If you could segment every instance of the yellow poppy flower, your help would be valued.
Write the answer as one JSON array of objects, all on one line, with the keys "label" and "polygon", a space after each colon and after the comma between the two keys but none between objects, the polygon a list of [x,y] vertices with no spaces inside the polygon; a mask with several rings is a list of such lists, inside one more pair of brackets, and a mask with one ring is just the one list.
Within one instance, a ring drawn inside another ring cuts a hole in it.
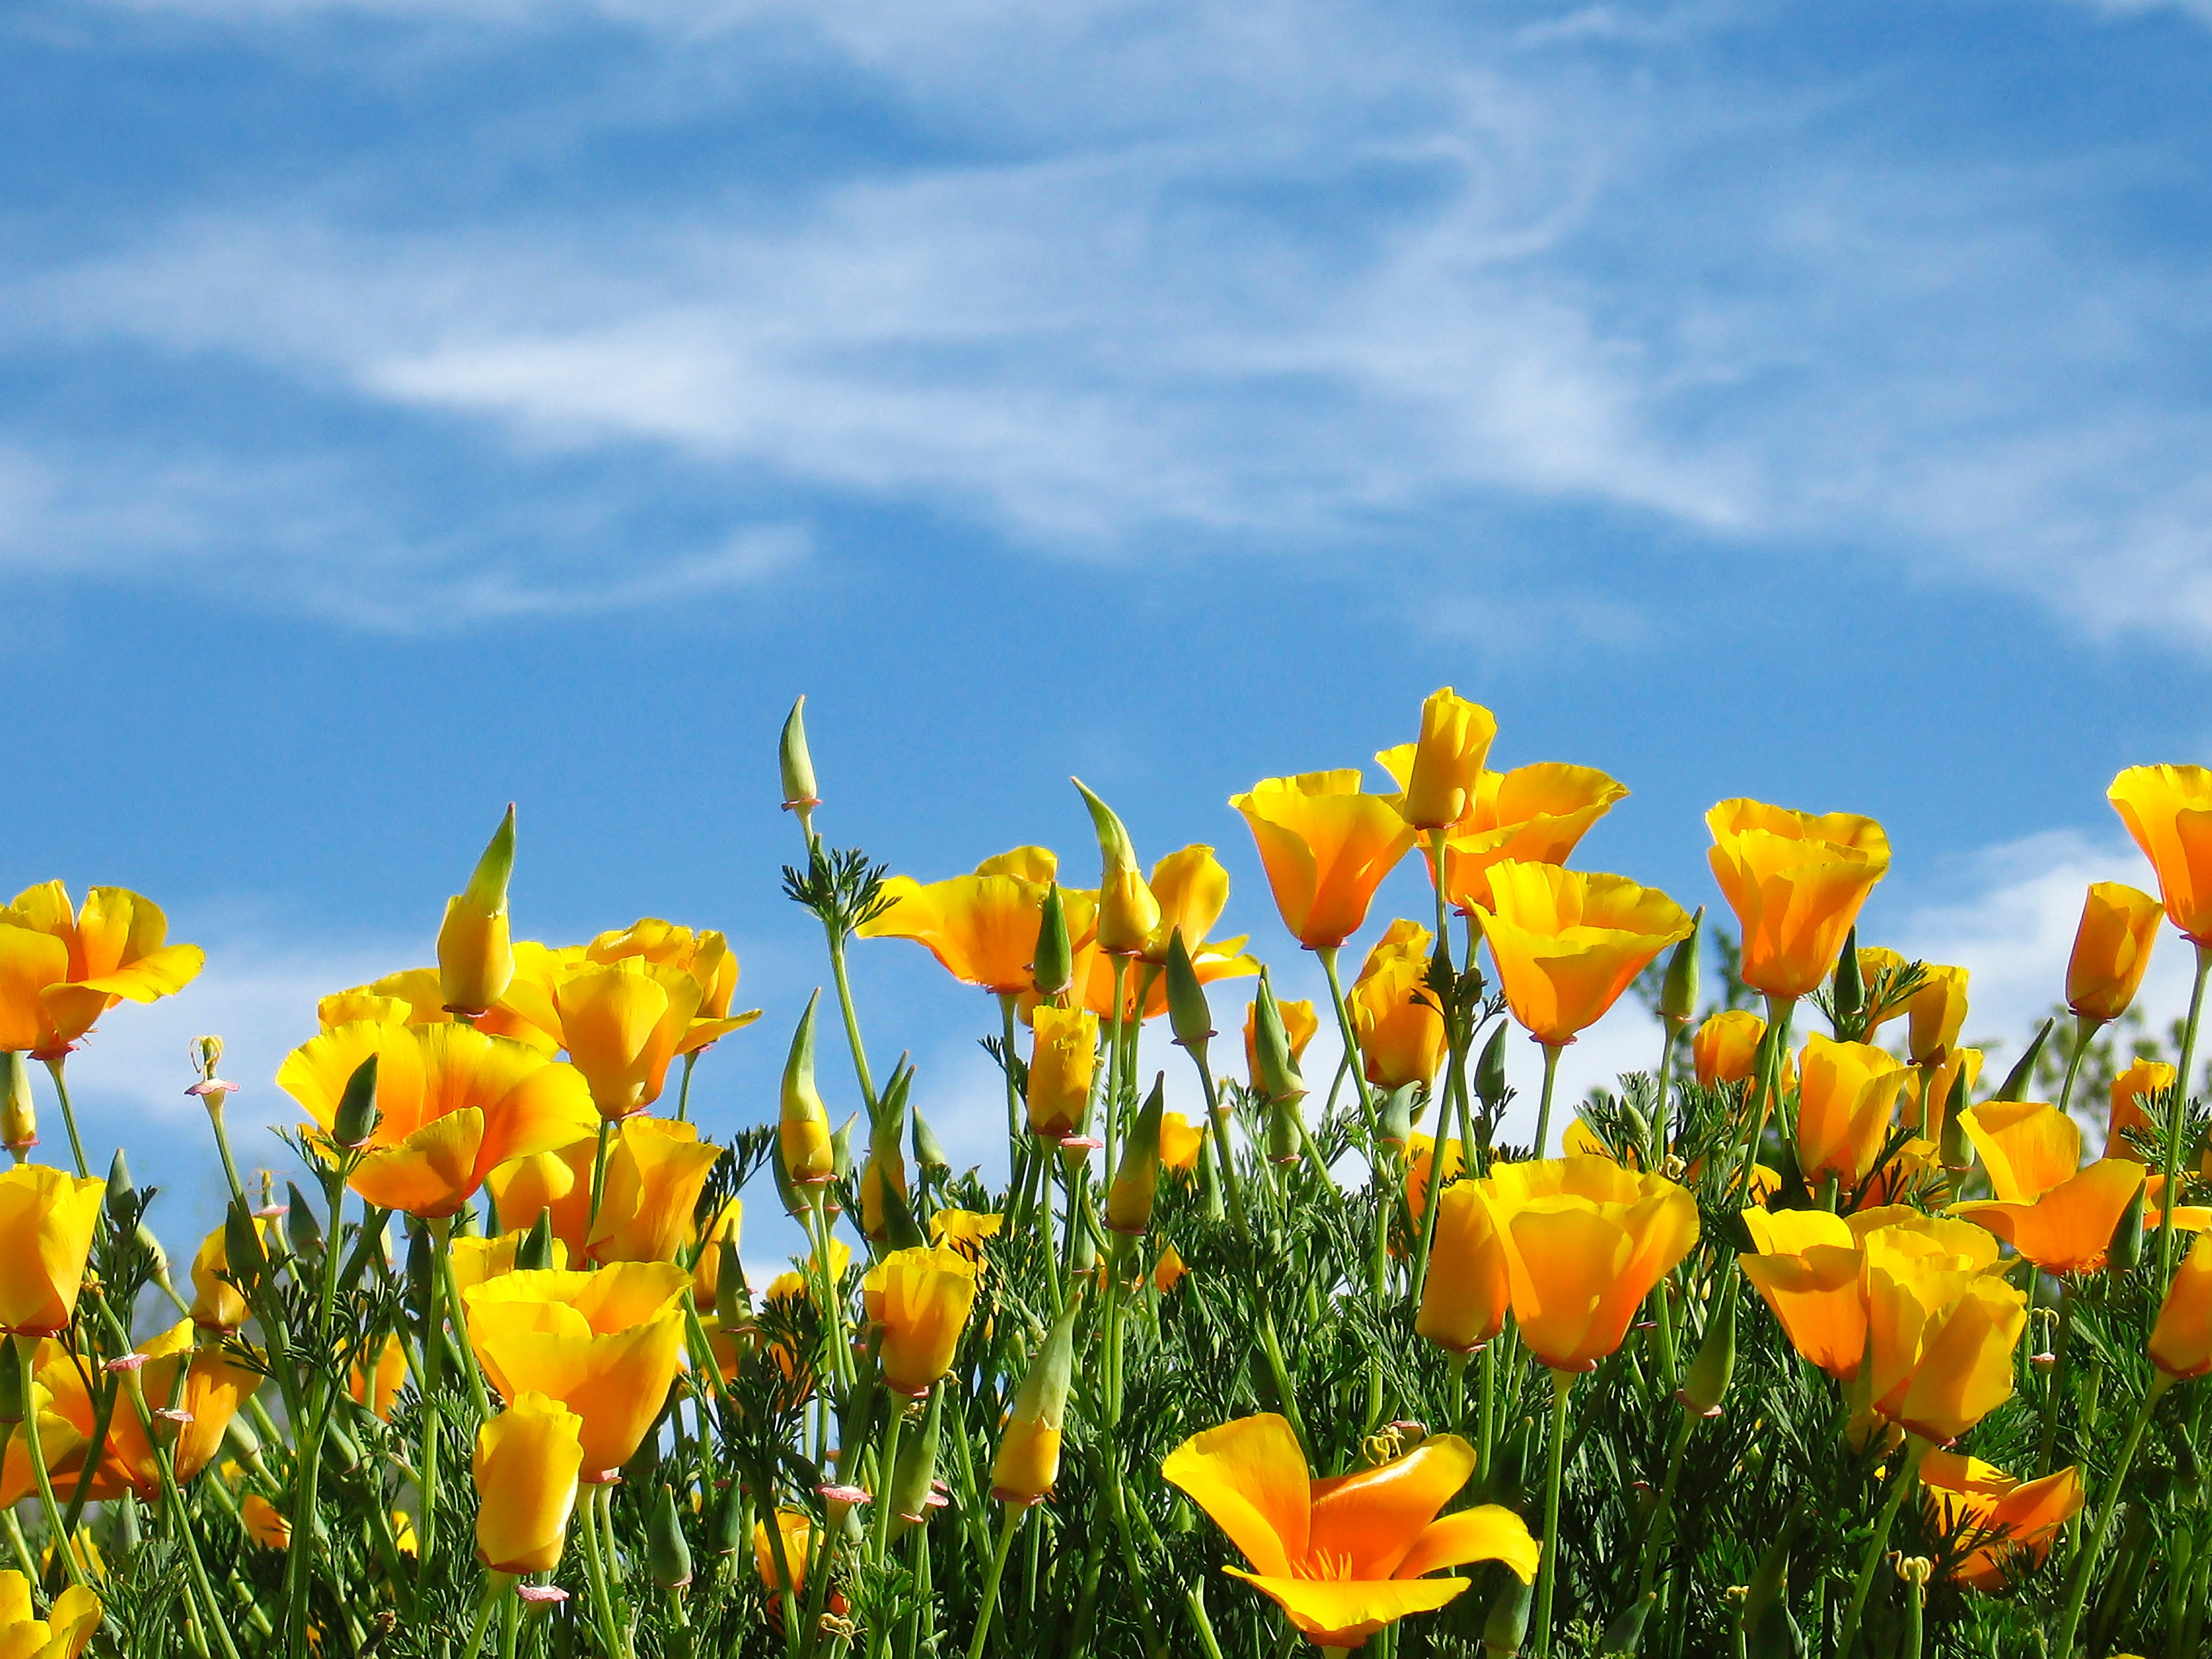
[{"label": "yellow poppy flower", "polygon": [[10,1569],[0,1571],[0,1655],[8,1659],[78,1659],[100,1626],[103,1615],[103,1605],[94,1592],[84,1586],[71,1586],[57,1595],[46,1620],[34,1617],[30,1583],[21,1572]]},{"label": "yellow poppy flower", "polygon": [[2117,1019],[2130,1006],[2150,961],[2162,908],[2158,899],[2124,883],[2094,883],[2088,889],[2068,967],[2065,997],[2069,1010],[2080,1017],[2104,1023]]},{"label": "yellow poppy flower", "polygon": [[1289,931],[1310,950],[1336,947],[1362,926],[1375,890],[1412,846],[1416,835],[1389,797],[1364,793],[1358,769],[1346,769],[1264,780],[1229,801],[1245,818],[1256,842],[1279,913]]},{"label": "yellow poppy flower", "polygon": [[1771,997],[1793,998],[1808,994],[1826,978],[1865,898],[1889,866],[1889,847],[1881,826],[1870,818],[1840,813],[1814,816],[1740,798],[1719,803],[1705,817],[1715,842],[1708,855],[1717,879],[1740,925],[1742,951],[1741,972],[1746,984]]},{"label": "yellow poppy flower", "polygon": [[479,1500],[476,1529],[477,1559],[494,1571],[516,1575],[548,1571],[559,1565],[578,1489],[584,1453],[582,1419],[545,1394],[525,1391],[479,1429],[471,1468]]},{"label": "yellow poppy flower", "polygon": [[2130,768],[2118,775],[2108,791],[2108,797],[2129,832],[2154,869],[2167,918],[2193,943],[2212,943],[2212,769],[2163,764]]},{"label": "yellow poppy flower", "polygon": [[198,945],[166,944],[167,919],[157,905],[129,890],[106,886],[90,889],[80,910],[59,880],[24,890],[0,914],[0,1048],[27,1052],[42,1060],[58,1060],[82,1042],[101,1016],[124,999],[146,1004],[179,990],[196,978],[204,964],[204,953]]},{"label": "yellow poppy flower", "polygon": [[1389,1091],[1413,1082],[1432,1089],[1449,1046],[1449,1035],[1433,995],[1425,989],[1433,935],[1418,923],[1402,919],[1394,921],[1370,951],[1346,998],[1367,1080]]},{"label": "yellow poppy flower", "polygon": [[977,1265],[957,1249],[939,1246],[894,1250],[884,1256],[863,1279],[863,1294],[869,1320],[882,1329],[879,1359],[884,1386],[896,1392],[919,1397],[948,1370],[975,1300],[978,1277]]},{"label": "yellow poppy flower", "polygon": [[66,1328],[71,1322],[106,1194],[105,1181],[77,1178],[46,1165],[22,1164],[0,1173],[0,1257],[9,1267],[0,1276],[0,1331],[37,1336],[52,1335]]},{"label": "yellow poppy flower", "polygon": [[1996,1200],[1954,1204],[1950,1212],[1988,1228],[2047,1272],[2063,1274],[2103,1267],[2111,1237],[2145,1178],[2144,1165],[2127,1158],[2105,1158],[2081,1168],[2081,1133],[2069,1116],[2040,1103],[1990,1101],[1964,1110],[1960,1121],[1987,1169]]},{"label": "yellow poppy flower", "polygon": [[1496,734],[1496,720],[1489,709],[1459,696],[1448,686],[1431,694],[1422,705],[1419,739],[1377,754],[1376,761],[1399,781],[1402,792],[1396,803],[1406,821],[1418,830],[1431,831],[1452,827],[1474,812],[1488,752]]},{"label": "yellow poppy flower", "polygon": [[[1012,995],[1034,988],[1030,972],[1047,892],[1056,877],[1057,857],[1046,848],[1025,846],[983,861],[974,872],[925,885],[907,876],[892,876],[882,888],[889,907],[858,930],[862,937],[910,939],[924,945],[955,978],[995,993]],[[1072,945],[1079,948],[1091,940],[1097,921],[1095,896],[1062,888],[1061,894]]]},{"label": "yellow poppy flower", "polygon": [[2078,1468],[2069,1467],[2038,1480],[2023,1483],[1983,1461],[1936,1448],[1923,1455],[1917,1475],[1935,1511],[1936,1528],[1943,1536],[1960,1535],[1969,1545],[1954,1573],[1959,1582],[1984,1592],[1997,1592],[2021,1565],[2037,1566],[2046,1558],[2059,1530],[2081,1511],[2086,1498]]},{"label": "yellow poppy flower", "polygon": [[1504,860],[1489,869],[1490,902],[1475,906],[1506,999],[1516,1021],[1545,1045],[1562,1046],[1597,1021],[1658,952],[1691,932],[1691,917],[1667,895],[1621,877],[1571,871],[1557,866]]}]

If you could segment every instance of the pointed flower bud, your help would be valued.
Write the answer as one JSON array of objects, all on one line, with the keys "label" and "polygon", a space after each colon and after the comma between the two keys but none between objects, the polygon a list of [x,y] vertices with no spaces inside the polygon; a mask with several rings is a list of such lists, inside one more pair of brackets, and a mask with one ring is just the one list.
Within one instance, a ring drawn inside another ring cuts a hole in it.
[{"label": "pointed flower bud", "polygon": [[295,1255],[305,1255],[319,1249],[323,1243],[322,1230],[311,1206],[296,1182],[288,1182],[288,1203],[284,1220],[288,1240]]},{"label": "pointed flower bud", "polygon": [[923,1523],[935,1499],[934,1481],[941,1442],[944,1388],[941,1382],[932,1389],[927,1410],[918,1430],[909,1427],[902,1439],[888,1493],[897,1521],[909,1526]]},{"label": "pointed flower bud", "polygon": [[939,1139],[918,1108],[914,1109],[911,1137],[912,1151],[916,1164],[923,1170],[950,1170],[950,1162]]},{"label": "pointed flower bud", "polygon": [[471,1018],[485,1012],[507,990],[514,972],[507,894],[514,860],[515,810],[512,803],[480,859],[465,891],[450,899],[438,939],[440,988],[446,1009]]},{"label": "pointed flower bud", "polygon": [[691,1583],[693,1565],[672,1486],[664,1482],[658,1486],[648,1521],[646,1559],[648,1575],[654,1583],[664,1589],[678,1590]]},{"label": "pointed flower bud", "polygon": [[1048,885],[1041,906],[1039,927],[1030,974],[1038,995],[1048,1000],[1066,994],[1073,983],[1073,959],[1065,904],[1055,882]]},{"label": "pointed flower bud", "polygon": [[1131,1130],[1108,1194],[1104,1217],[1109,1229],[1118,1233],[1140,1237],[1148,1230],[1156,1197],[1160,1170],[1159,1141],[1164,1104],[1164,1073],[1157,1075],[1155,1084]]},{"label": "pointed flower bud", "polygon": [[1674,945],[1668,963],[1658,1009],[1662,1018],[1678,1030],[1693,1019],[1699,994],[1699,955],[1704,907],[1699,906],[1692,917],[1690,933]]},{"label": "pointed flower bud", "polygon": [[1064,1420],[1072,1382],[1074,1327],[1081,1301],[1071,1296],[1048,1339],[1032,1361],[1011,1408],[991,1474],[991,1495],[1011,1505],[1031,1505],[1051,1495],[1059,1472]]},{"label": "pointed flower bud", "polygon": [[1296,1102],[1309,1091],[1296,1061],[1279,1003],[1273,993],[1268,972],[1262,969],[1255,1007],[1255,1057],[1258,1066],[1258,1082],[1269,1101],[1279,1104]]},{"label": "pointed flower bud", "polygon": [[1501,1109],[1504,1102],[1507,1088],[1504,1043],[1508,1027],[1501,1023],[1490,1037],[1478,1062],[1475,1079],[1475,1091],[1486,1110],[1493,1114]]},{"label": "pointed flower bud", "polygon": [[110,1221],[118,1226],[136,1226],[139,1207],[138,1195],[131,1179],[124,1150],[118,1146],[114,1152],[106,1184],[104,1201]]},{"label": "pointed flower bud", "polygon": [[798,697],[781,730],[779,759],[784,810],[799,811],[803,824],[810,820],[811,809],[821,804],[805,733],[803,715],[805,696]]},{"label": "pointed flower bud", "polygon": [[1739,1279],[1732,1273],[1723,1288],[1703,1342],[1688,1370],[1676,1398],[1691,1415],[1710,1418],[1719,1415],[1732,1377],[1736,1358],[1736,1308]]},{"label": "pointed flower bud", "polygon": [[518,1243],[514,1259],[515,1271],[539,1271],[555,1267],[552,1211],[550,1206],[540,1212],[528,1231]]},{"label": "pointed flower bud", "polygon": [[2008,1073],[1992,1099],[1996,1101],[2020,1102],[2027,1100],[2037,1060],[2055,1024],[2055,1019],[2046,1018],[2019,1060]]},{"label": "pointed flower bud", "polygon": [[1099,948],[1109,955],[1135,956],[1142,953],[1160,919],[1160,906],[1140,869],[1130,836],[1116,813],[1078,779],[1072,779],[1089,807],[1100,844],[1102,871],[1096,936]]},{"label": "pointed flower bud", "polygon": [[1206,1042],[1215,1035],[1206,995],[1196,972],[1180,927],[1170,936],[1165,970],[1166,994],[1175,1042],[1203,1054]]},{"label": "pointed flower bud", "polygon": [[337,1146],[351,1150],[366,1146],[375,1132],[381,1115],[376,1102],[380,1055],[373,1051],[349,1075],[331,1121],[331,1138]]},{"label": "pointed flower bud", "polygon": [[1856,928],[1854,923],[1838,955],[1832,982],[1832,994],[1836,1018],[1839,1025],[1853,1025],[1865,1012],[1865,982]]},{"label": "pointed flower bud", "polygon": [[836,1171],[836,1156],[826,1109],[815,1081],[816,1013],[820,994],[818,988],[808,1002],[792,1042],[781,1081],[779,1140],[787,1179],[799,1188],[818,1188],[829,1182]]},{"label": "pointed flower bud", "polygon": [[2114,1273],[2131,1270],[2142,1259],[2148,1185],[2140,1182],[2134,1187],[2132,1196],[2113,1232],[2106,1253],[2106,1266]]},{"label": "pointed flower bud", "polygon": [[15,1051],[0,1051],[0,1142],[20,1161],[38,1142],[36,1110],[25,1054]]}]

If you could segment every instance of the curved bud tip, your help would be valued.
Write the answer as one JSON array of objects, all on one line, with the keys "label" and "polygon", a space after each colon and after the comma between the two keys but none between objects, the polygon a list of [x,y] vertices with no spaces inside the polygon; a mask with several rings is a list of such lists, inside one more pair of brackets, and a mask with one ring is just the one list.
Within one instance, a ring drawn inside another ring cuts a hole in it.
[{"label": "curved bud tip", "polygon": [[781,731],[779,759],[784,810],[799,811],[804,817],[820,803],[805,728],[803,713],[805,698],[803,694],[796,700]]},{"label": "curved bud tip", "polygon": [[509,802],[501,823],[480,857],[464,893],[472,908],[487,916],[505,913],[515,852],[516,806]]}]

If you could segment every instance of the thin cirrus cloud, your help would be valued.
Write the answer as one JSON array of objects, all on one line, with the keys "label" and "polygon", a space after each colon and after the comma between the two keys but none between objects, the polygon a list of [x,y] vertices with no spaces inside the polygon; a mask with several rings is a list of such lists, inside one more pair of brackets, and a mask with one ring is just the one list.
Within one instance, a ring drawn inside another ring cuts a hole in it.
[{"label": "thin cirrus cloud", "polygon": [[[595,456],[610,525],[671,478],[756,488],[786,545],[823,498],[919,503],[968,518],[1013,544],[1118,558],[1180,537],[1310,557],[1359,534],[1490,503],[1566,512],[1593,505],[1719,550],[1771,561],[1850,548],[1921,580],[2024,592],[2094,637],[2137,631],[2212,645],[2212,424],[2192,392],[2203,282],[2112,204],[2161,173],[2153,132],[2056,147],[1996,129],[1973,143],[1911,143],[1970,64],[1900,27],[1887,50],[1856,43],[1824,72],[1759,66],[1790,40],[1789,17],[1770,7],[1505,7],[1492,17],[1219,6],[665,6],[640,0],[447,7],[281,0],[144,0],[122,15],[206,21],[313,58],[318,16],[363,13],[461,57],[559,52],[567,36],[612,30],[634,47],[626,73],[579,95],[501,109],[486,143],[577,148],[656,125],[713,135],[758,92],[744,64],[763,41],[834,110],[851,82],[930,141],[863,145],[787,177],[736,155],[720,189],[569,191],[456,224],[398,204],[406,159],[369,143],[325,180],[222,202],[181,196],[152,230],[10,276],[4,347],[248,364],[319,398],[441,431],[459,422],[516,491],[559,457]],[[374,459],[341,466],[337,507],[301,489],[249,544],[313,544],[331,515],[366,514],[392,568],[438,573],[462,613],[483,618],[603,603],[777,562],[721,555],[718,537],[623,556],[578,550],[571,580],[467,583],[471,524],[436,538],[376,517]],[[1566,625],[1620,638],[1645,623],[1580,609]],[[2081,8],[2082,30],[2129,27]]]}]

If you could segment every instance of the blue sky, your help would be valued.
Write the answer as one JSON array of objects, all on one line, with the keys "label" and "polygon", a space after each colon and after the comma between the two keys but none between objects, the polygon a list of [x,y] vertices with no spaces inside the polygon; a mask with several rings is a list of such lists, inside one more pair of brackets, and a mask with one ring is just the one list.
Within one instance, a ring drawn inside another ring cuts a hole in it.
[{"label": "blue sky", "polygon": [[[1029,840],[1089,860],[1073,771],[1119,804],[1146,854],[1211,840],[1238,877],[1231,920],[1279,959],[1288,951],[1226,795],[1262,775],[1353,763],[1411,732],[1419,696],[1448,683],[1498,711],[1499,757],[1603,765],[1636,792],[1590,838],[1585,860],[1708,902],[1701,811],[1735,793],[1881,817],[1899,853],[1871,930],[1977,972],[1977,1025],[2013,1030],[2055,990],[2082,880],[2137,873],[2101,793],[2123,764],[2204,757],[2212,633],[2212,343],[2206,337],[2212,5],[1984,0],[1828,5],[1308,4],[1110,0],[21,0],[0,22],[0,579],[15,625],[0,671],[17,744],[9,878],[135,885],[212,951],[208,975],[171,1006],[117,1011],[77,1064],[94,1140],[128,1139],[197,1220],[210,1198],[182,1038],[225,1030],[241,1121],[284,1115],[270,1077],[323,990],[426,958],[437,915],[507,799],[521,803],[520,926],[568,939],[653,912],[731,932],[767,1018],[702,1070],[710,1125],[764,1115],[784,1030],[822,969],[805,921],[778,896],[774,733],[793,696],[808,693],[830,834],[926,877]],[[860,964],[874,1043],[922,1059],[924,1106],[987,1147],[981,1010],[907,946],[883,944]],[[1639,1060],[1648,1034],[1625,1014],[1576,1056],[1584,1077]]]}]

